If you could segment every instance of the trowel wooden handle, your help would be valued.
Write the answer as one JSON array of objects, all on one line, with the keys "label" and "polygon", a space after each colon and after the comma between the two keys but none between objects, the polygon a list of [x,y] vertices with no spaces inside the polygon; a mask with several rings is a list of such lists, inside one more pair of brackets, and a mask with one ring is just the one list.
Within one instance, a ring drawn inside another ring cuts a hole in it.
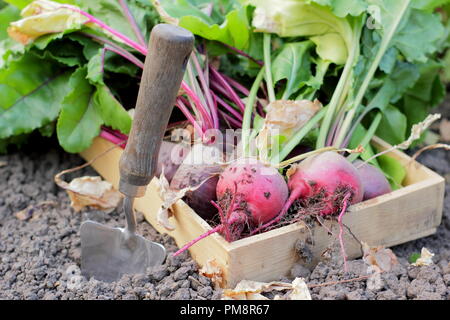
[{"label": "trowel wooden handle", "polygon": [[138,197],[143,195],[145,188],[153,177],[156,167],[160,147],[184,73],[188,59],[193,48],[194,40],[192,33],[180,27],[166,24],[159,24],[153,28],[150,38],[148,54],[146,58],[134,115],[133,124],[125,150],[121,157],[119,166],[120,170],[120,179],[119,190],[127,196]]}]

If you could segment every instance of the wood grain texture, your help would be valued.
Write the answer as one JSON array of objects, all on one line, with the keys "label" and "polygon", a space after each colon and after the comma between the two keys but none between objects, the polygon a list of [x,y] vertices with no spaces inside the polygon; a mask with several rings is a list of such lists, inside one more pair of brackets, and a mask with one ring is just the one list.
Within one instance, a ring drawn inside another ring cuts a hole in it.
[{"label": "wood grain texture", "polygon": [[120,167],[121,179],[127,184],[135,186],[145,186],[150,182],[156,169],[158,155],[163,136],[183,77],[186,65],[193,47],[194,37],[189,31],[176,26],[165,24],[160,24],[153,28],[149,42],[149,52],[145,60],[145,65],[140,85],[131,132],[124,152],[120,160]]},{"label": "wood grain texture", "polygon": [[[352,206],[344,218],[344,222],[358,239],[372,246],[382,245],[389,247],[430,235],[436,232],[442,218],[445,187],[445,180],[431,170],[416,162],[400,151],[394,151],[388,154],[399,160],[407,170],[406,186],[389,194]],[[226,242],[221,236],[216,234],[201,241],[191,247],[190,252],[192,256],[201,266],[214,259],[223,268],[224,287],[233,287],[241,280],[271,281],[288,274],[294,263],[301,262],[310,267],[320,260],[331,243],[336,242],[337,224],[327,220],[326,225],[333,231],[334,235],[328,234],[324,228],[316,226],[310,229],[299,223],[274,230],[230,243]],[[181,200],[174,207],[174,215],[169,221],[177,228],[170,233],[157,223],[156,214],[161,203],[157,189],[158,184],[156,177],[149,186],[144,197],[136,200],[135,209],[144,213],[147,220],[161,233],[167,233],[174,238],[179,247],[212,228]],[[117,187],[119,181],[118,164],[122,149],[118,148],[94,162],[93,167],[107,180]],[[85,159],[90,160],[113,145],[102,138],[97,138],[92,147],[81,154]],[[346,234],[345,241],[348,256],[353,259],[362,255],[360,244],[351,235]],[[313,260],[309,264],[300,260],[294,249],[297,240],[303,243],[312,251]],[[385,150],[390,146],[378,138],[373,141]]]}]

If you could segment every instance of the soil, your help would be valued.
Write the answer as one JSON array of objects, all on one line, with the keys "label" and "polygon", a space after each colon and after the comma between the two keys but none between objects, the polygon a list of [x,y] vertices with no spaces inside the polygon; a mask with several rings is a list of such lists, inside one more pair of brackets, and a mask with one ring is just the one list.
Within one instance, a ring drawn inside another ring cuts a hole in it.
[{"label": "soil", "polygon": [[[79,227],[83,220],[90,219],[116,227],[123,227],[125,218],[121,208],[108,214],[90,209],[79,213],[74,212],[65,191],[58,188],[53,181],[54,175],[62,170],[82,164],[83,160],[77,156],[67,154],[54,147],[47,150],[26,150],[6,156],[0,156],[0,161],[3,165],[0,170],[0,215],[0,299],[152,299],[218,299],[221,293],[214,290],[210,280],[198,274],[198,266],[186,253],[174,258],[169,256],[162,266],[149,268],[145,274],[130,276],[123,276],[119,281],[112,283],[105,283],[82,277],[80,273],[80,246]],[[169,237],[158,234],[138,213],[138,232],[147,238],[163,244],[171,254],[176,250],[175,242]],[[76,173],[77,176],[86,175],[97,175],[92,169],[86,169]],[[16,213],[21,211],[22,220],[17,218]],[[71,179],[70,174],[66,179]]]},{"label": "soil", "polygon": [[[53,181],[54,175],[62,170],[74,167],[84,162],[76,155],[69,155],[53,144],[41,140],[22,150],[0,157],[0,238],[0,299],[188,299],[193,300],[220,299],[221,292],[216,290],[209,279],[199,274],[197,265],[186,252],[175,258],[170,255],[177,249],[171,237],[157,233],[138,213],[138,232],[149,239],[163,244],[170,254],[162,266],[151,268],[144,274],[123,277],[117,282],[105,283],[83,277],[80,273],[80,247],[79,228],[82,220],[91,219],[113,226],[123,226],[125,219],[121,207],[108,214],[90,209],[77,213],[71,208],[69,199],[65,191],[58,188]],[[450,195],[450,152],[441,150],[432,150],[421,155],[418,160],[430,168],[445,176],[447,181],[445,205],[443,221],[436,234],[392,248],[400,263],[390,272],[382,273],[376,284],[369,285],[366,280],[313,288],[311,292],[313,299],[386,300],[422,299],[427,300],[450,300]],[[343,274],[341,262],[321,262],[312,272],[298,264],[291,270],[291,277],[282,280],[290,281],[295,277],[301,276],[311,285],[354,278],[367,275],[367,267],[362,260],[349,261],[349,272]],[[420,252],[424,246],[436,255],[432,258],[435,264],[425,267],[412,267],[408,260],[411,254]],[[88,168],[71,176],[97,175],[92,169]]]}]

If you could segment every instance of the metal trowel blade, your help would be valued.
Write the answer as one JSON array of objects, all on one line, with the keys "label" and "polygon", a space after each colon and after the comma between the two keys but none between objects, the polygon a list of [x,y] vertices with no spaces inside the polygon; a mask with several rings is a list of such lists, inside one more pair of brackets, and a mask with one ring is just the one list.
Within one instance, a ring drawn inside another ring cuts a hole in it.
[{"label": "metal trowel blade", "polygon": [[135,274],[144,273],[148,267],[160,265],[164,262],[166,255],[166,251],[164,247],[157,243],[147,240],[137,234],[129,235],[124,229],[108,227],[93,221],[86,221],[82,223],[80,230],[81,240],[81,268],[82,274],[88,278],[93,277],[98,280],[108,282],[112,282],[120,279],[123,274]]}]

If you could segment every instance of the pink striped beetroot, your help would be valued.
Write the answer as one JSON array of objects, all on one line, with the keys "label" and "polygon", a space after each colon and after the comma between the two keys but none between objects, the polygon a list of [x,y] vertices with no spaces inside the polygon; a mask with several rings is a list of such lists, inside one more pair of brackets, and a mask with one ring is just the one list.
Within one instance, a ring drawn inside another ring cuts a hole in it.
[{"label": "pink striped beetroot", "polygon": [[322,193],[324,204],[323,209],[318,213],[321,215],[329,215],[337,213],[342,205],[333,201],[339,194],[343,197],[345,193],[350,193],[350,203],[354,204],[362,201],[364,193],[363,185],[357,170],[346,158],[335,152],[325,152],[306,159],[292,169],[290,175],[288,184],[290,192],[290,197],[285,207],[290,207],[294,201],[300,198],[309,198],[318,196]]},{"label": "pink striped beetroot", "polygon": [[330,151],[314,155],[291,167],[287,173],[289,179],[288,184],[290,195],[279,215],[274,219],[252,231],[252,235],[280,221],[287,213],[296,200],[301,200],[305,202],[316,203],[314,208],[304,208],[309,214],[323,216],[337,214],[341,210],[344,200],[350,204],[354,204],[362,201],[364,192],[363,186],[357,170],[347,159],[335,152]]}]

